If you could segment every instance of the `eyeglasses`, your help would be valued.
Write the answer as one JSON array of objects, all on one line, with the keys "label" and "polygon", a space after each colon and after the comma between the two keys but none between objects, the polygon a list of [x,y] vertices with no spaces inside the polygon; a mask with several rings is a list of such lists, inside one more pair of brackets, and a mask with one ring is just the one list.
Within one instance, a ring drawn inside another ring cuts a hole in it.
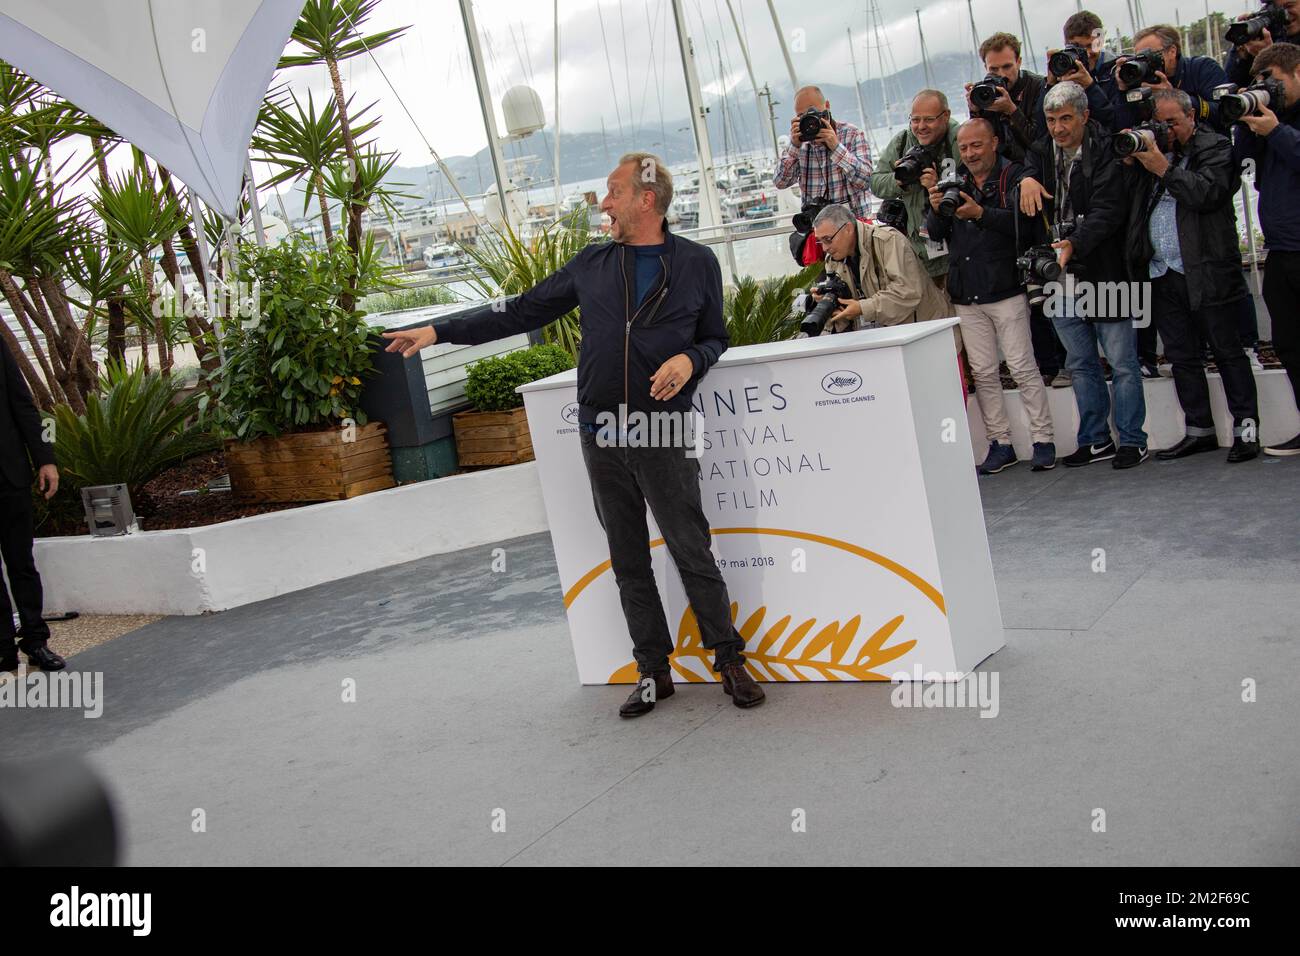
[{"label": "eyeglasses", "polygon": [[844,223],[833,233],[827,237],[816,237],[816,241],[824,248],[828,246],[836,237],[843,228],[850,223]]},{"label": "eyeglasses", "polygon": [[943,116],[950,112],[945,110],[936,116],[918,116],[914,115],[910,117],[910,122],[915,125],[921,123],[931,124],[939,122]]}]

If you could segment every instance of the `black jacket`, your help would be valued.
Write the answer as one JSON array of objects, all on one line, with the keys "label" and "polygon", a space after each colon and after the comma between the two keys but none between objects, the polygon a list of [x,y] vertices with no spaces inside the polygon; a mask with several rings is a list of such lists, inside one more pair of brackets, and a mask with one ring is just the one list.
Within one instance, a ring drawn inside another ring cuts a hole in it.
[{"label": "black jacket", "polygon": [[[1080,168],[1070,177],[1070,191],[1074,214],[1084,219],[1070,239],[1073,245],[1073,264],[1083,267],[1077,278],[1096,282],[1125,281],[1128,275],[1122,246],[1129,205],[1127,191],[1134,177],[1114,156],[1109,136],[1095,120],[1089,120],[1085,134]],[[1056,186],[1054,143],[1049,135],[1034,143],[1027,156],[1024,176],[1034,179],[1056,198],[1043,200],[1047,222],[1054,222],[1054,205],[1059,199]]]},{"label": "black jacket", "polygon": [[999,142],[999,154],[1014,162],[1021,162],[1028,148],[1041,132],[1036,126],[1041,97],[1045,86],[1045,78],[1028,70],[1022,70],[1016,83],[1007,92],[1018,108],[1008,116],[992,111],[976,110],[971,115],[983,117],[993,123]]},{"label": "black jacket", "polygon": [[[729,338],[723,315],[721,271],[715,255],[706,246],[672,234],[663,222],[666,247],[661,275],[640,306],[635,308],[635,252],[621,242],[606,242],[590,244],[557,271],[523,294],[507,300],[503,312],[487,305],[433,325],[439,342],[476,344],[539,328],[577,307],[580,311],[581,343],[578,366],[579,422],[594,423],[600,411],[617,414],[622,403],[631,411],[689,411],[695,386],[728,346]],[[691,358],[695,370],[691,379],[671,400],[661,402],[650,397],[650,379],[665,361],[682,352]]]},{"label": "black jacket", "polygon": [[4,339],[0,337],[0,482],[16,488],[30,488],[34,476],[27,456],[38,467],[56,463],[52,445],[42,440],[42,422],[28,386],[16,361]]},{"label": "black jacket", "polygon": [[1182,151],[1187,160],[1185,168],[1176,161],[1160,179],[1142,169],[1132,195],[1132,206],[1125,249],[1133,281],[1147,281],[1153,251],[1148,224],[1155,204],[1158,183],[1176,200],[1177,232],[1191,310],[1237,300],[1246,295],[1235,220],[1234,191],[1235,166],[1230,140],[1208,128],[1200,125]]},{"label": "black jacket", "polygon": [[[967,305],[1000,301],[1019,294],[1023,291],[1015,261],[1021,250],[1032,237],[1033,221],[1019,214],[1015,187],[1023,173],[1023,167],[1000,156],[981,190],[977,188],[968,173],[964,174],[965,191],[983,207],[984,213],[980,219],[964,220],[944,217],[931,208],[926,221],[931,238],[949,242],[949,275],[946,289],[953,303]],[[1017,229],[1020,243],[1017,248]]]}]

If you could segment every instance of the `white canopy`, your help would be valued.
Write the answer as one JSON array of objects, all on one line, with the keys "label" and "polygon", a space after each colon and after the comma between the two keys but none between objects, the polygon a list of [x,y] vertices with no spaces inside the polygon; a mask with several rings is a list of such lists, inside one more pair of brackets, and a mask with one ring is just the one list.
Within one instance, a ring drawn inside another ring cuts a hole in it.
[{"label": "white canopy", "polygon": [[305,0],[0,0],[0,56],[114,130],[167,168],[228,219],[235,219],[246,155],[259,107]]}]

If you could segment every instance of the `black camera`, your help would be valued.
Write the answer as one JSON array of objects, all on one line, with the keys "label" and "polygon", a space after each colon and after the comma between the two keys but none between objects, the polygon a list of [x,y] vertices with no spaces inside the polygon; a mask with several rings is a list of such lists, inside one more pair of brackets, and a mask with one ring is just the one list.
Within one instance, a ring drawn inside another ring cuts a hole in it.
[{"label": "black camera", "polygon": [[1264,30],[1268,30],[1275,43],[1282,40],[1286,34],[1288,19],[1287,12],[1272,0],[1263,0],[1262,8],[1257,15],[1246,20],[1232,23],[1225,33],[1225,40],[1235,46],[1260,38]]},{"label": "black camera", "polygon": [[1142,52],[1134,54],[1119,65],[1116,72],[1119,79],[1124,82],[1126,86],[1132,87],[1144,82],[1153,82],[1157,80],[1156,73],[1165,71],[1164,54],[1159,50],[1147,50]]},{"label": "black camera", "polygon": [[1021,283],[1025,286],[1030,306],[1040,305],[1047,297],[1044,288],[1045,284],[1056,281],[1064,271],[1059,263],[1057,250],[1046,244],[1029,247],[1016,261],[1016,265],[1020,272]]},{"label": "black camera", "polygon": [[970,98],[975,107],[981,110],[987,110],[1000,98],[999,89],[1006,89],[1009,95],[1010,85],[1006,78],[998,74],[989,73],[983,80],[973,86],[970,91]]},{"label": "black camera", "polygon": [[[1149,120],[1115,134],[1112,144],[1117,157],[1125,157],[1152,149],[1162,153],[1170,149],[1170,129],[1167,123],[1155,120]],[[1150,133],[1149,137],[1141,134]]]},{"label": "black camera", "polygon": [[831,124],[831,114],[829,110],[820,110],[810,107],[799,116],[799,132],[801,143],[813,143],[826,124]]},{"label": "black camera", "polygon": [[876,214],[876,220],[879,224],[893,228],[906,235],[908,231],[908,213],[906,204],[903,200],[896,198],[883,200]]},{"label": "black camera", "polygon": [[1284,98],[1284,88],[1279,80],[1270,77],[1255,85],[1239,89],[1230,84],[1216,87],[1213,93],[1213,98],[1219,105],[1220,113],[1224,120],[1235,123],[1245,116],[1257,114],[1261,107],[1277,108],[1281,106]]},{"label": "black camera", "polygon": [[941,197],[937,211],[939,215],[948,218],[952,218],[957,208],[963,204],[961,193],[964,183],[959,179],[943,180],[934,187],[941,192]]},{"label": "black camera", "polygon": [[1141,87],[1126,92],[1125,97],[1140,122],[1150,121],[1154,116],[1155,109],[1154,90],[1149,87]]},{"label": "black camera", "polygon": [[1080,67],[1088,70],[1089,58],[1089,51],[1082,46],[1071,44],[1053,53],[1048,59],[1048,68],[1052,75],[1058,78],[1073,72]]},{"label": "black camera", "polygon": [[[832,273],[823,273],[818,282],[811,287],[803,302],[806,314],[800,325],[800,331],[809,336],[820,335],[831,315],[841,309],[839,298],[852,298],[852,291],[845,281]],[[820,301],[814,299],[812,293],[823,296]]]},{"label": "black camera", "polygon": [[901,187],[906,187],[916,184],[925,170],[938,167],[932,151],[927,147],[918,145],[906,151],[900,158],[894,168],[893,175]]},{"label": "black camera", "polygon": [[[1064,272],[1075,270],[1074,265],[1063,267],[1059,263],[1058,251],[1049,244],[1045,243],[1031,247],[1015,260],[1031,306],[1040,305],[1047,297],[1044,287],[1047,283],[1057,281]],[[1072,219],[1055,225],[1052,229],[1053,242],[1070,238],[1083,220],[1083,216],[1077,215]]]},{"label": "black camera", "polygon": [[800,213],[796,214],[792,217],[792,223],[798,232],[805,235],[813,231],[813,224],[816,217],[831,201],[825,197],[806,201],[802,204]]}]

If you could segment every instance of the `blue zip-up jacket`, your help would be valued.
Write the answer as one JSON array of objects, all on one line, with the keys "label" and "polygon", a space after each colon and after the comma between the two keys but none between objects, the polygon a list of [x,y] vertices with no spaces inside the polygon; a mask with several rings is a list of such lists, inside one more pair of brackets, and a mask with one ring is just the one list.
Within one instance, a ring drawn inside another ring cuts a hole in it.
[{"label": "blue zip-up jacket", "polygon": [[[576,307],[580,310],[581,343],[577,379],[580,423],[595,423],[600,412],[618,413],[621,404],[630,412],[690,411],[692,395],[699,381],[730,344],[724,318],[721,272],[716,256],[708,247],[671,233],[665,219],[663,227],[667,249],[662,259],[662,271],[639,307],[635,305],[635,255],[632,248],[620,242],[595,243],[584,248],[565,265],[526,292],[506,300],[504,311],[490,304],[433,324],[438,343],[477,344],[543,327]],[[690,357],[694,374],[675,396],[665,402],[650,398],[650,379],[665,361],[680,353]]]},{"label": "blue zip-up jacket", "polygon": [[[1192,101],[1196,120],[1201,123],[1206,123],[1218,132],[1227,133],[1221,123],[1218,103],[1212,99],[1213,88],[1229,82],[1227,75],[1216,59],[1202,56],[1186,57],[1179,55],[1173,76],[1169,77],[1171,86],[1188,94]],[[1132,106],[1125,98],[1126,93],[1115,82],[1112,86],[1114,101],[1116,131],[1131,128],[1138,120]]]},{"label": "blue zip-up jacket", "polygon": [[1243,124],[1238,124],[1234,130],[1234,160],[1239,168],[1246,158],[1256,162],[1255,180],[1259,195],[1259,218],[1267,249],[1300,253],[1300,104],[1278,114],[1279,124],[1267,137],[1256,136]]}]

